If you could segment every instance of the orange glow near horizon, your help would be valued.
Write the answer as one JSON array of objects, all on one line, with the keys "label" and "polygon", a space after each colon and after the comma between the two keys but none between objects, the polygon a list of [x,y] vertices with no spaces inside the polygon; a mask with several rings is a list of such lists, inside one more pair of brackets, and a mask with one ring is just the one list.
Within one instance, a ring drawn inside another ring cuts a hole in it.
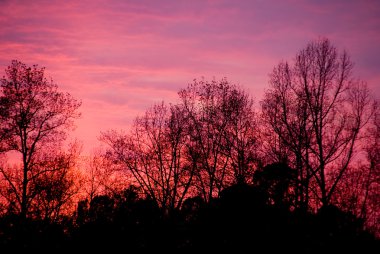
[{"label": "orange glow near horizon", "polygon": [[339,50],[346,49],[355,63],[354,75],[366,81],[376,97],[380,99],[380,47],[380,15],[380,3],[375,1],[258,1],[66,1],[6,1],[1,1],[0,16],[0,65],[1,73],[14,58],[30,65],[36,64],[46,67],[46,72],[59,86],[61,90],[69,92],[76,98],[82,100],[82,118],[76,121],[76,129],[71,136],[83,142],[85,152],[90,152],[101,144],[98,140],[101,131],[112,129],[127,129],[137,115],[141,114],[154,103],[164,101],[168,104],[177,100],[177,92],[195,79],[221,79],[226,76],[229,81],[242,85],[259,101],[268,84],[268,74],[280,60],[289,60],[310,41],[322,36],[330,39]]}]

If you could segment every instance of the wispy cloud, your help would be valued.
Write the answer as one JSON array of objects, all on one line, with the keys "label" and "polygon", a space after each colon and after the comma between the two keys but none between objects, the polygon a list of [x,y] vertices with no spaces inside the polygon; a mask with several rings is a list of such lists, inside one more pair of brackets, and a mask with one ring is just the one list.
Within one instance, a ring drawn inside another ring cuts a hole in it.
[{"label": "wispy cloud", "polygon": [[276,63],[283,59],[291,60],[295,53],[308,42],[321,36],[326,36],[341,49],[347,49],[356,65],[355,73],[363,79],[367,80],[375,95],[380,97],[380,59],[380,33],[380,3],[376,1],[231,1],[152,1],[21,1],[2,1],[0,11],[0,68],[4,68],[14,59],[47,67],[47,71],[61,87],[83,101],[83,118],[77,122],[77,135],[84,140],[89,149],[95,145],[99,131],[112,127],[121,128],[130,124],[135,116],[141,113],[153,103],[161,101],[171,102],[176,100],[177,91],[185,86],[195,78],[217,79],[225,77],[246,87],[258,100],[267,86],[268,74]]}]

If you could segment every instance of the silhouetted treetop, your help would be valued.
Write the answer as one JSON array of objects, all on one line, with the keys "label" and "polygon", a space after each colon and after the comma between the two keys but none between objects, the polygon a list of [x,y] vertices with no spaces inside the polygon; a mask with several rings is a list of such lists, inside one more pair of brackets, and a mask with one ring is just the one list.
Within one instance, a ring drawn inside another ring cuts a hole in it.
[{"label": "silhouetted treetop", "polygon": [[[375,112],[375,104],[369,93],[366,83],[354,78],[353,73],[353,64],[346,52],[339,53],[335,46],[327,39],[319,39],[308,44],[305,48],[298,52],[292,62],[281,62],[275,67],[270,76],[270,87],[261,103],[264,119],[278,137],[282,145],[288,148],[293,158],[290,163],[298,172],[299,185],[297,189],[301,206],[308,206],[312,194],[322,205],[330,204],[338,185],[352,163],[353,159],[364,133],[365,129]],[[318,202],[314,205],[319,206]]]}]

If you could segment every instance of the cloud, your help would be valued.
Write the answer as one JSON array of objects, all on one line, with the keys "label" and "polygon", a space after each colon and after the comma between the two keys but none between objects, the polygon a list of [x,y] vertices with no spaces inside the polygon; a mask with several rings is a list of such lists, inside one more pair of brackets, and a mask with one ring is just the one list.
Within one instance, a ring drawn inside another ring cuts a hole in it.
[{"label": "cloud", "polygon": [[380,97],[379,71],[380,39],[379,29],[380,23],[380,3],[376,1],[232,1],[228,0],[220,1],[155,1],[151,0],[135,1],[43,1],[2,1],[0,12],[0,68],[4,69],[12,59],[47,67],[46,71],[58,84],[61,89],[69,92],[83,101],[83,118],[77,122],[78,128],[74,135],[84,139],[87,147],[95,146],[100,129],[128,127],[135,117],[157,101],[171,102],[177,100],[177,91],[185,86],[195,78],[218,79],[226,77],[232,82],[241,84],[259,100],[267,85],[269,72],[280,60],[290,60],[308,42],[321,36],[327,36],[340,49],[347,49],[356,65],[355,73],[368,82],[374,94]]}]

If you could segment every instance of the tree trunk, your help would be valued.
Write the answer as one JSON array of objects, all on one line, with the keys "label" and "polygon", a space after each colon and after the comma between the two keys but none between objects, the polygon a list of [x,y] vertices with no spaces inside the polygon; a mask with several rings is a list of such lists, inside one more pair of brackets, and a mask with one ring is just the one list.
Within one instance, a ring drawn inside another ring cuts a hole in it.
[{"label": "tree trunk", "polygon": [[23,174],[22,191],[22,195],[21,210],[21,214],[20,212],[21,219],[25,220],[27,216],[27,191],[28,179],[28,175],[27,177],[28,170],[26,162],[26,158],[24,155],[24,161]]}]

